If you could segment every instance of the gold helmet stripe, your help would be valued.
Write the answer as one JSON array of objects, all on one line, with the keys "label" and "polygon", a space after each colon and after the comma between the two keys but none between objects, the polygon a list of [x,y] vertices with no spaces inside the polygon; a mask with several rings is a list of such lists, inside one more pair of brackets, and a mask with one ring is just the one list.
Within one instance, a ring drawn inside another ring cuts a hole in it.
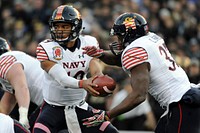
[{"label": "gold helmet stripe", "polygon": [[62,13],[64,9],[65,6],[63,5],[61,6],[59,6],[57,12],[55,19],[56,20],[62,19]]},{"label": "gold helmet stripe", "polygon": [[73,8],[74,10],[77,14],[78,19],[82,18],[81,17],[81,15],[77,9]]}]

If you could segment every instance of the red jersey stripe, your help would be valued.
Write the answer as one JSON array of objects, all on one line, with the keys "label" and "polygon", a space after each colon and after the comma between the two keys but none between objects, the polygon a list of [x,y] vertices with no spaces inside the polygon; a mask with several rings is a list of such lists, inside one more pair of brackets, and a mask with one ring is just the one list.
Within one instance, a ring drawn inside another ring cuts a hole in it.
[{"label": "red jersey stripe", "polygon": [[5,56],[1,58],[0,63],[0,77],[5,79],[5,74],[12,65],[13,63],[17,61],[17,60],[14,56],[10,55],[6,56]]},{"label": "red jersey stripe", "polygon": [[46,52],[43,48],[42,46],[38,46],[36,50],[36,58],[40,61],[48,60],[48,56]]},{"label": "red jersey stripe", "polygon": [[140,48],[136,47],[138,48],[132,48],[127,51],[126,52],[122,58],[122,62],[124,67],[127,69],[129,69],[137,65],[142,63],[146,60],[148,59],[148,55],[146,51],[144,50],[146,49]]}]

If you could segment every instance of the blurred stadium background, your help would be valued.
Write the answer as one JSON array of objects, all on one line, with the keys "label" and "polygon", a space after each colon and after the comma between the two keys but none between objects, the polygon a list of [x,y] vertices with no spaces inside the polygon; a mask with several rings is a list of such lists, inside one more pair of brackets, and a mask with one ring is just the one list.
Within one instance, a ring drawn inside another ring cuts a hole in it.
[{"label": "blurred stadium background", "polygon": [[[183,67],[188,75],[191,82],[196,83],[200,82],[200,0],[75,0],[77,1],[71,0],[0,0],[0,36],[4,37],[11,43],[11,49],[23,51],[33,56],[35,56],[36,47],[39,42],[47,38],[50,38],[48,22],[53,10],[58,6],[62,4],[70,4],[79,10],[82,15],[84,29],[82,34],[89,34],[96,37],[99,42],[101,48],[108,49],[108,44],[114,41],[112,37],[110,39],[109,32],[113,22],[118,15],[125,12],[136,12],[142,14],[147,19],[150,30],[158,34],[164,38],[167,46],[173,55],[178,64]],[[151,133],[146,131],[153,131],[158,120],[160,116],[164,111],[150,95],[147,100],[150,104],[150,109],[140,114],[137,113],[141,111],[136,111],[129,114],[120,116],[113,121],[114,125],[124,133]],[[112,77],[117,81],[118,85],[117,89],[112,96],[104,98],[95,98],[91,96],[87,97],[88,102],[93,106],[102,109],[109,109],[113,103],[118,92],[124,88],[127,92],[131,89],[128,85],[127,76],[122,69],[108,66],[102,63],[102,67],[105,73]],[[136,130],[144,130],[141,132],[136,132]]]},{"label": "blurred stadium background", "polygon": [[152,133],[154,132],[146,131],[120,131],[120,133]]}]

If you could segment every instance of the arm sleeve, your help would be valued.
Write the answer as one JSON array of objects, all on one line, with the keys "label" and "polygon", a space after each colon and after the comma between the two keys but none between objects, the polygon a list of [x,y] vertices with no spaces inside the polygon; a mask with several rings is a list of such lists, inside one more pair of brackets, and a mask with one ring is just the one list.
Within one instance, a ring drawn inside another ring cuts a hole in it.
[{"label": "arm sleeve", "polygon": [[147,61],[148,59],[148,55],[147,51],[143,48],[139,47],[133,47],[135,48],[130,48],[130,49],[126,51],[122,57],[122,64],[126,70],[129,70],[134,67]]},{"label": "arm sleeve", "polygon": [[65,87],[76,88],[80,88],[79,85],[79,81],[81,81],[74,78],[69,76],[68,76],[66,72],[59,64],[55,64],[49,71],[50,72],[48,72],[50,76],[54,78],[59,84]]},{"label": "arm sleeve", "polygon": [[39,45],[36,50],[36,56],[37,54],[36,58],[40,61],[49,60],[49,58],[46,52],[42,46],[40,45]]}]

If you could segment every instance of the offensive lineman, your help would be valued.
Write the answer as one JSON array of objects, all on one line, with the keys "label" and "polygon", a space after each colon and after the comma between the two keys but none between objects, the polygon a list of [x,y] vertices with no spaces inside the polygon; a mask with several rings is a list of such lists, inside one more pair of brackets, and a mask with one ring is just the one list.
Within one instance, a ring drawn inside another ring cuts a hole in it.
[{"label": "offensive lineman", "polygon": [[34,103],[39,106],[42,104],[43,100],[42,91],[43,87],[45,87],[44,83],[42,81],[44,77],[44,72],[41,68],[40,66],[40,62],[34,58],[22,52],[18,51],[11,51],[7,42],[5,39],[0,37],[0,66],[1,64],[0,71],[0,79],[1,89],[5,90],[4,91],[4,94],[1,99],[0,104],[0,113],[9,114],[13,109],[17,102],[18,103],[19,109],[19,122],[23,125],[28,129],[29,127],[28,114],[29,104],[31,100]]},{"label": "offensive lineman", "polygon": [[[98,43],[96,38],[88,35],[84,36],[79,35],[82,29],[82,21],[80,13],[76,9],[71,6],[65,5],[61,5],[54,11],[52,16],[49,22],[50,27],[50,31],[52,39],[44,40],[46,41],[41,42],[37,48],[37,59],[41,61],[42,68],[46,71],[45,75],[47,79],[51,82],[44,90],[44,100],[45,102],[41,109],[41,113],[34,126],[33,133],[56,133],[58,129],[62,129],[62,124],[66,123],[68,127],[69,133],[118,133],[115,127],[112,126],[109,121],[99,123],[94,127],[86,127],[82,125],[82,120],[87,117],[100,114],[102,116],[106,115],[100,110],[94,109],[85,102],[85,98],[88,90],[93,96],[98,96],[99,93],[95,91],[92,87],[97,86],[91,82],[95,75],[102,75],[102,71],[100,67],[99,60],[96,59],[83,54],[82,48],[86,46],[92,45],[98,47]],[[92,77],[86,80],[86,76],[89,71]],[[100,119],[105,117],[99,117]]]},{"label": "offensive lineman", "polygon": [[[148,26],[146,21],[143,16],[136,13],[124,13],[117,18],[111,30],[111,35],[115,35],[118,39],[118,43],[112,43],[110,46],[112,52],[101,49],[91,46],[83,48],[85,53],[93,57],[98,57],[107,64],[120,66],[130,75],[131,79],[132,92],[117,106],[111,110],[106,112],[110,118],[115,117],[132,109],[144,101],[148,92],[159,102],[160,106],[166,109],[166,111],[160,120],[154,133],[200,133],[200,87],[198,88],[190,86],[190,83],[186,74],[182,68],[176,64],[170,53],[167,48],[163,39],[157,35],[153,33],[148,31]],[[91,126],[91,125],[95,126],[99,122],[96,118],[97,116],[93,117],[90,117],[84,121]]]}]

